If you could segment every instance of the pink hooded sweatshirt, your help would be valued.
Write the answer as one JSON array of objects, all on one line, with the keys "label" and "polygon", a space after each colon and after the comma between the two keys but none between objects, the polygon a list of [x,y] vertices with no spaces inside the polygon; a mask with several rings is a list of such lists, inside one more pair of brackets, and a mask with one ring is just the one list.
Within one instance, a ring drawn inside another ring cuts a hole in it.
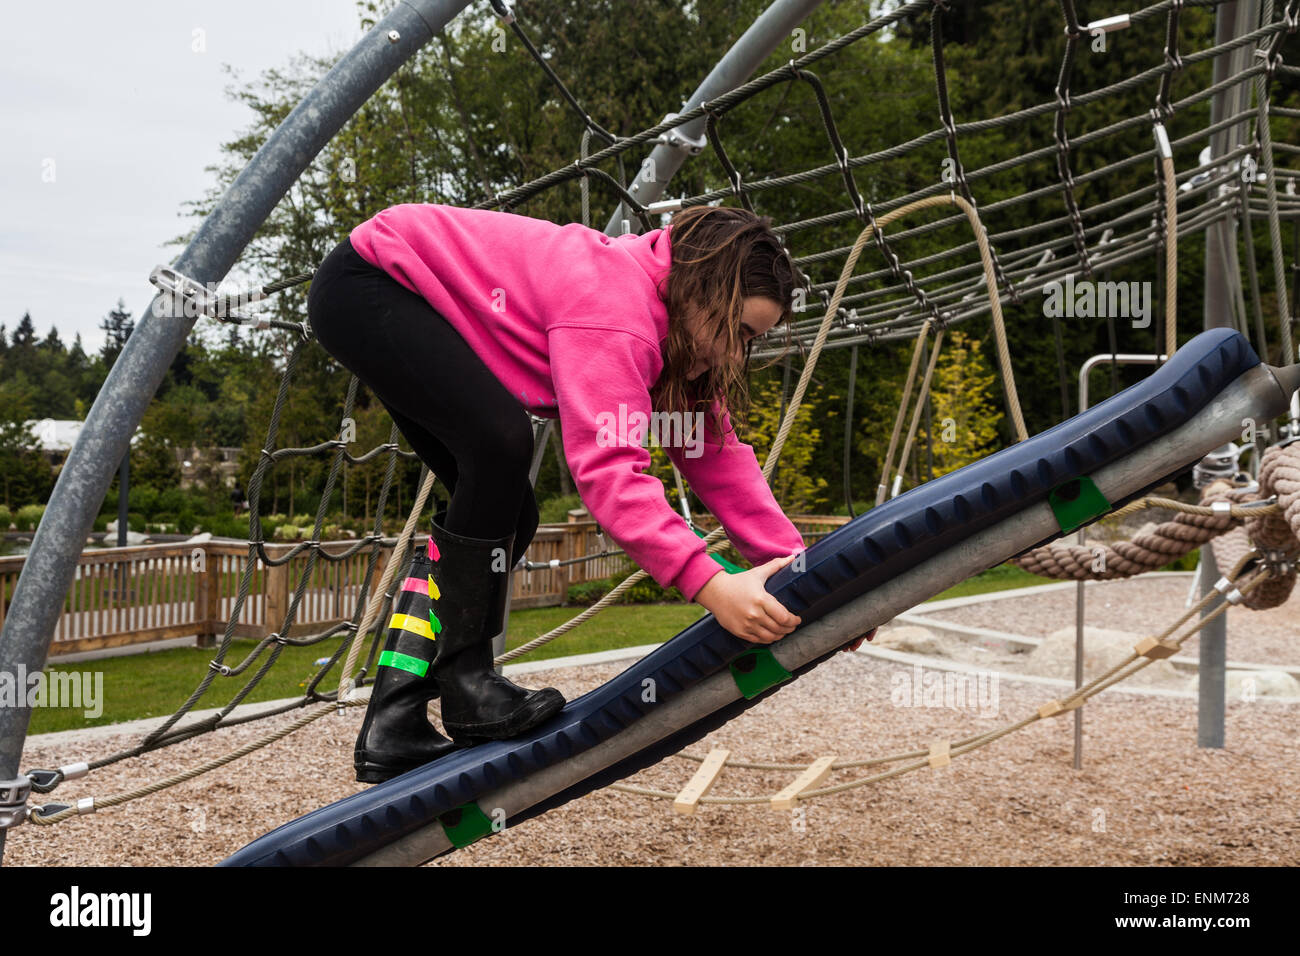
[{"label": "pink hooded sweatshirt", "polygon": [[721,524],[742,555],[754,565],[803,550],[802,536],[781,510],[762,475],[752,447],[737,440],[724,410],[725,445],[719,451],[716,428],[717,402],[712,404],[708,428],[685,440],[690,428],[669,429],[662,415],[652,416],[650,390],[663,369],[661,345],[670,330],[667,309],[656,290],[670,269],[670,227],[614,238],[577,223],[562,225],[516,214],[435,204],[397,204],[352,229],[350,239],[357,254],[427,300],[455,329],[531,415],[560,419],[564,451],[581,498],[598,524],[663,587],[676,586],[689,601],[721,567],[706,553],[706,547],[666,499],[662,481],[646,472],[652,458],[642,443],[652,432],[700,499]]}]

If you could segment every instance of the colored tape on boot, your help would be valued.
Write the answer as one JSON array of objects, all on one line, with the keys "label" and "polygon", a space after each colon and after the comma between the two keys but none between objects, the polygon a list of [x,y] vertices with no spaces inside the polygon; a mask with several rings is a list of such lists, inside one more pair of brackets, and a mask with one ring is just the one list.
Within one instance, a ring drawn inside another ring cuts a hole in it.
[{"label": "colored tape on boot", "polygon": [[469,802],[449,811],[438,818],[450,842],[457,848],[462,848],[492,833],[493,829],[492,822],[474,802]]},{"label": "colored tape on boot", "polygon": [[1111,504],[1099,490],[1090,477],[1083,476],[1068,481],[1049,492],[1049,502],[1057,521],[1063,532],[1071,532],[1105,514],[1111,509]]},{"label": "colored tape on boot", "polygon": [[395,651],[386,650],[381,652],[378,661],[378,666],[386,666],[409,672],[419,677],[425,677],[431,664],[427,661]]},{"label": "colored tape on boot", "polygon": [[744,653],[729,665],[733,678],[745,698],[751,699],[770,687],[792,678],[792,674],[785,669],[776,659],[769,648],[761,647]]},{"label": "colored tape on boot", "polygon": [[405,579],[402,585],[402,590],[427,595],[429,594],[429,585],[433,578],[424,579],[414,576],[410,576]]},{"label": "colored tape on boot", "polygon": [[[389,627],[410,632],[432,640],[436,631],[441,629],[439,624],[436,629],[431,627],[431,622],[419,617],[402,613],[394,613],[390,621]],[[432,610],[429,616],[432,620]]]}]

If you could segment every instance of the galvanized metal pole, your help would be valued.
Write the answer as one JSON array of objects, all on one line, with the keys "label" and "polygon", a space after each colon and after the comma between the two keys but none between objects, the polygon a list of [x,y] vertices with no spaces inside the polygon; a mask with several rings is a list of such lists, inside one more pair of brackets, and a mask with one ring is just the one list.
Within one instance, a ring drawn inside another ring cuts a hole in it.
[{"label": "galvanized metal pole", "polygon": [[[1202,628],[1199,636],[1198,699],[1198,746],[1220,748],[1224,745],[1225,684],[1227,617],[1226,612]],[[1225,266],[1226,251],[1236,243],[1236,220],[1225,219],[1208,226],[1206,233],[1203,324],[1205,329],[1228,326],[1231,322],[1234,283],[1240,283],[1240,276],[1228,277]],[[1232,0],[1220,5],[1216,12],[1216,46],[1256,29],[1259,16],[1259,0]],[[1212,96],[1210,123],[1214,124],[1245,109],[1249,102],[1250,88],[1243,81]],[[1214,59],[1213,81],[1219,83],[1239,74],[1250,65],[1254,51],[1247,45]],[[1200,549],[1200,581],[1202,598],[1212,593],[1219,576],[1211,546],[1207,544]],[[1240,139],[1242,126],[1238,124],[1214,134],[1210,143],[1212,160],[1227,154]],[[1220,187],[1223,202],[1231,202],[1235,196],[1224,194],[1225,189],[1242,188],[1239,180],[1231,186]],[[1219,605],[1221,597],[1207,608],[1203,617]]]},{"label": "galvanized metal pole", "polygon": [[[129,449],[129,441],[173,359],[183,345],[196,319],[166,314],[161,294],[146,308],[100,390],[60,474],[20,575],[0,636],[0,667],[13,674],[21,664],[30,673],[43,668],[52,636],[85,541],[119,462]],[[468,4],[468,0],[403,0],[338,61],[283,121],[223,195],[173,267],[203,284],[222,279],[280,200],[329,140],[393,73]],[[15,779],[31,712],[24,706],[0,709],[0,780]],[[4,845],[4,831],[0,829],[0,856]]]},{"label": "galvanized metal pole", "polygon": [[[742,85],[747,79],[780,44],[790,39],[792,31],[820,4],[822,0],[775,0],[733,45],[682,106],[682,112],[689,111],[703,102],[722,95]],[[689,156],[697,154],[706,146],[706,117],[701,116],[664,134],[665,142],[656,145],[642,165],[627,191],[644,206],[659,199],[668,183]],[[625,205],[621,202],[605,228],[606,235],[617,236],[624,233],[623,222],[628,219],[628,228],[635,231],[640,221],[628,216]],[[791,59],[797,59],[796,51],[792,51]]]}]

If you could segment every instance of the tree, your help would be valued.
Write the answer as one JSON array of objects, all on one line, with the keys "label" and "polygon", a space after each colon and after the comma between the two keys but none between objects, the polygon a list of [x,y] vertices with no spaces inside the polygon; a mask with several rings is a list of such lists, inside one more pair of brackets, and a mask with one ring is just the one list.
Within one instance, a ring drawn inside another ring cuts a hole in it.
[{"label": "tree", "polygon": [[[795,422],[784,444],[775,474],[773,494],[786,513],[811,513],[819,511],[828,503],[826,479],[808,467],[821,437],[820,429],[813,426],[818,387],[812,385],[795,416]],[[753,395],[747,424],[737,427],[737,439],[754,447],[760,466],[764,464],[781,425],[780,382],[765,383]]]},{"label": "tree", "polygon": [[36,339],[34,325],[29,312],[25,312],[13,336],[13,348],[34,348]]},{"label": "tree", "polygon": [[126,310],[124,300],[120,297],[117,305],[101,322],[100,327],[105,333],[105,343],[101,350],[100,355],[105,365],[111,368],[133,330],[134,324],[130,312]]},{"label": "tree", "polygon": [[1004,415],[997,407],[993,394],[996,378],[981,352],[981,342],[954,328],[948,334],[936,366],[932,390],[931,434],[921,427],[917,448],[923,447],[921,441],[930,441],[934,460],[934,476],[940,476],[983,458],[993,450],[998,434],[998,426]]}]

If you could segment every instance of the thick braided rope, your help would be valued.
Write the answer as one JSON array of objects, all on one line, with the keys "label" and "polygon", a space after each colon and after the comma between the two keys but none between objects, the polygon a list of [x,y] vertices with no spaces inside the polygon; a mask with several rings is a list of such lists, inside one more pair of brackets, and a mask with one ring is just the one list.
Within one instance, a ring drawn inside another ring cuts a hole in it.
[{"label": "thick braided rope", "polygon": [[[1108,545],[1083,546],[1065,541],[1054,541],[1013,559],[1014,564],[1030,573],[1063,580],[1106,580],[1131,576],[1159,568],[1243,524],[1248,539],[1261,550],[1284,551],[1296,549],[1300,535],[1300,444],[1270,447],[1262,457],[1257,493],[1234,487],[1225,482],[1214,482],[1203,491],[1201,506],[1191,506],[1166,498],[1145,498],[1115,512],[1120,517],[1146,506],[1170,507],[1180,512],[1170,521],[1143,527],[1131,541]],[[1230,503],[1228,510],[1214,510],[1215,503]],[[1276,495],[1276,504],[1249,505],[1253,502],[1266,502]]]}]

